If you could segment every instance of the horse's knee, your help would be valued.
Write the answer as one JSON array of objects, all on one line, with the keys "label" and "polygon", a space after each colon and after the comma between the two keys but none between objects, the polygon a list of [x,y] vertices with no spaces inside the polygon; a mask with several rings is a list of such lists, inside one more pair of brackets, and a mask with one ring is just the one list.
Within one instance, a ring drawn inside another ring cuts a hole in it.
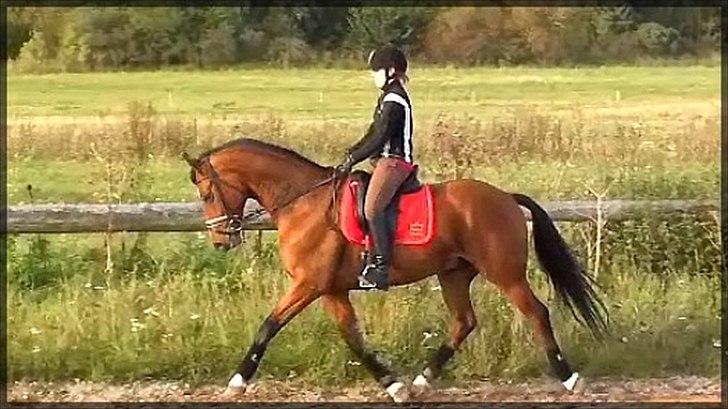
[{"label": "horse's knee", "polygon": [[462,327],[464,332],[466,333],[470,333],[471,332],[476,328],[477,324],[477,320],[474,313],[469,313],[464,316],[461,322]]},{"label": "horse's knee", "polygon": [[474,313],[470,312],[470,313],[459,315],[457,318],[457,322],[452,342],[453,343],[453,347],[457,348],[470,333],[476,328],[477,324],[477,320]]}]

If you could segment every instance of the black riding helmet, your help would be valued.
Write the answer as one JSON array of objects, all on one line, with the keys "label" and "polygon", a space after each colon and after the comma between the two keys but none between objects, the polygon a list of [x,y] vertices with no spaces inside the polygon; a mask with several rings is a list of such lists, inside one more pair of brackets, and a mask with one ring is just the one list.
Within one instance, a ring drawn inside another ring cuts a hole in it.
[{"label": "black riding helmet", "polygon": [[368,64],[370,69],[373,71],[377,71],[381,69],[387,70],[391,67],[395,69],[395,73],[402,74],[406,73],[408,66],[407,58],[401,50],[392,44],[387,44],[381,48],[370,53]]}]

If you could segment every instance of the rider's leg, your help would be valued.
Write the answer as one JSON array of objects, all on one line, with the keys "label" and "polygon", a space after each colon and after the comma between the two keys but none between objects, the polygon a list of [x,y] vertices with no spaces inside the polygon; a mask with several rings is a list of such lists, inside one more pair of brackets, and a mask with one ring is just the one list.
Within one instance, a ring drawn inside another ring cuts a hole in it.
[{"label": "rider's leg", "polygon": [[379,288],[384,289],[388,288],[388,268],[392,258],[393,234],[389,229],[385,210],[400,187],[410,174],[412,170],[411,166],[402,160],[394,158],[381,158],[377,163],[370,181],[365,201],[365,215],[369,226],[369,230],[372,242],[372,247],[368,264],[363,275],[366,280],[371,282]]}]

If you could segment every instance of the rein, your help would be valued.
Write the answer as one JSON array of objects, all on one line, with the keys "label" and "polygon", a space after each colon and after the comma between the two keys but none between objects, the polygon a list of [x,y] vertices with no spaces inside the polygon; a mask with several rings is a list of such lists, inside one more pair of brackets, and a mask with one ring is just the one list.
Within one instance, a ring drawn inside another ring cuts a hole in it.
[{"label": "rein", "polygon": [[266,210],[262,208],[256,209],[243,217],[243,220],[246,221],[250,218],[255,218],[266,212],[270,213],[272,215],[276,212],[286,207],[294,202],[299,199],[311,193],[319,188],[328,184],[336,180],[339,175],[335,172],[333,175],[315,184],[305,191],[298,195],[288,200],[281,204],[275,206],[269,210]]}]

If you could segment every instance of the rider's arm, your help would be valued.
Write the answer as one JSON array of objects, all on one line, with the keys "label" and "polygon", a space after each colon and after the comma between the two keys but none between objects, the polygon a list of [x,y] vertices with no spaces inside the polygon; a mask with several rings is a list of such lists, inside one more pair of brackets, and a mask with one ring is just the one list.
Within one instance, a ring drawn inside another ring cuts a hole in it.
[{"label": "rider's arm", "polygon": [[370,127],[366,135],[350,149],[349,153],[353,164],[358,163],[380,150],[391,136],[391,134],[401,127],[404,122],[405,114],[404,107],[397,103],[388,101],[383,103],[381,115]]},{"label": "rider's arm", "polygon": [[374,132],[375,130],[376,119],[370,125],[367,131],[362,138],[358,141],[351,147],[349,148],[347,152],[350,153],[355,151],[361,148],[361,147],[370,137]]},{"label": "rider's arm", "polygon": [[377,121],[380,102],[378,101],[372,115],[372,121],[367,131],[362,138],[358,141],[351,147],[347,151],[347,155],[356,150],[358,150],[375,130],[375,125]]}]

